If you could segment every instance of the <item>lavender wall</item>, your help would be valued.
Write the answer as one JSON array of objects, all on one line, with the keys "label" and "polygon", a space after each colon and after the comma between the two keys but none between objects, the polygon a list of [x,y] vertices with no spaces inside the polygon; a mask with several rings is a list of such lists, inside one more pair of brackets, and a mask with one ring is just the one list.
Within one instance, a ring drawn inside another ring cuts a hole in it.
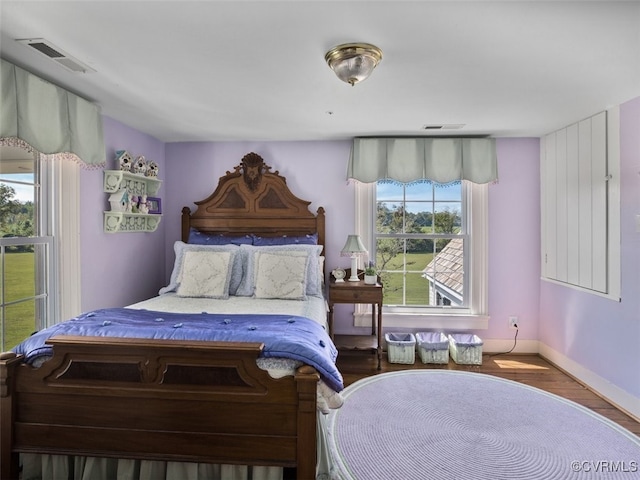
[{"label": "lavender wall", "polygon": [[[348,184],[345,177],[351,141],[339,142],[273,142],[175,143],[166,145],[166,176],[168,185],[165,197],[166,266],[165,281],[170,277],[174,256],[172,246],[180,237],[180,211],[183,206],[195,207],[192,201],[206,198],[214,189],[220,176],[237,165],[245,154],[253,151],[261,155],[267,163],[286,177],[290,189],[301,198],[313,201],[311,208],[324,207],[327,215],[327,270],[338,266],[349,267],[349,260],[338,256],[348,234],[353,232],[354,218],[354,184]],[[514,331],[507,328],[508,315],[518,315],[522,320],[521,339],[537,339],[537,329],[539,270],[539,139],[498,139],[500,182],[489,187],[490,229],[490,313],[493,319],[488,331],[479,332],[486,338],[511,339]],[[335,305],[335,331],[339,333],[354,333],[359,329],[352,326],[350,315],[353,306]]]},{"label": "lavender wall", "polygon": [[538,340],[538,304],[540,269],[540,221],[539,138],[499,138],[496,143],[497,147],[499,182],[489,186],[489,313],[491,317],[488,331],[478,332],[481,338],[498,339],[513,338],[514,332],[508,325],[508,316],[518,316],[518,340]]},{"label": "lavender wall", "polygon": [[[103,231],[103,210],[109,210],[108,195],[103,192],[103,171],[99,169],[81,171],[80,190],[83,201],[80,215],[82,295],[81,307],[83,311],[100,308],[124,306],[156,295],[164,280],[165,265],[164,242],[164,218],[156,232],[150,233],[122,233],[108,234]],[[165,169],[164,144],[152,137],[135,130],[107,117],[103,117],[107,164],[106,169],[115,169],[115,151],[124,149],[135,155],[143,155],[148,159],[158,163],[160,171],[159,178],[165,180]],[[164,182],[158,193],[160,197],[164,197],[166,189]]]},{"label": "lavender wall", "polygon": [[542,281],[540,287],[539,339],[542,343],[640,400],[640,349],[638,345],[640,338],[640,234],[636,230],[636,215],[640,214],[640,97],[620,105],[621,217],[621,303],[558,285]]},{"label": "lavender wall", "polygon": [[322,206],[326,210],[327,222],[326,262],[328,266],[344,265],[346,261],[338,256],[347,235],[353,231],[354,216],[353,185],[347,185],[345,177],[351,142],[346,141],[338,142],[260,142],[174,143],[166,145],[167,168],[166,173],[167,182],[170,186],[167,190],[165,200],[165,231],[167,268],[165,274],[165,282],[169,278],[174,261],[173,243],[180,238],[180,216],[182,207],[189,206],[194,212],[196,205],[192,202],[207,198],[214,190],[220,177],[234,168],[247,153],[254,152],[262,156],[266,163],[285,177],[292,192],[301,198],[312,202],[309,208],[313,211]]}]

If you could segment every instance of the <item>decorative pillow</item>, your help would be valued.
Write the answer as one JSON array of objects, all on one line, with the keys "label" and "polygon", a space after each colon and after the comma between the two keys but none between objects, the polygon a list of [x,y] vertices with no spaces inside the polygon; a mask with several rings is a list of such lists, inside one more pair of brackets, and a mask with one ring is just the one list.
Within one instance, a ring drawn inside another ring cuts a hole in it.
[{"label": "decorative pillow", "polygon": [[244,244],[253,244],[253,238],[251,235],[235,236],[229,236],[222,234],[212,234],[200,231],[194,228],[190,229],[188,244],[213,245],[222,245],[233,244],[237,245]]},{"label": "decorative pillow", "polygon": [[306,298],[306,272],[308,263],[306,254],[300,255],[292,256],[262,252],[258,252],[256,261],[255,284],[255,298],[301,300]]},{"label": "decorative pillow", "polygon": [[325,283],[324,270],[325,257],[323,256],[319,256],[318,259],[318,278],[319,284],[321,289],[324,290]]},{"label": "decorative pillow", "polygon": [[229,295],[229,282],[231,274],[231,265],[237,252],[223,251],[185,251],[184,257],[178,281],[177,295],[183,297],[200,297],[226,299]]},{"label": "decorative pillow", "polygon": [[231,271],[231,276],[229,282],[229,294],[234,296],[242,280],[243,274],[243,256],[239,253],[240,246],[231,244],[218,246],[208,245],[194,245],[185,243],[177,240],[174,244],[175,259],[169,285],[158,290],[160,295],[177,290],[179,283],[179,276],[182,269],[182,265],[185,251],[216,251],[220,252],[229,251],[236,252],[233,261]]},{"label": "decorative pillow", "polygon": [[286,236],[264,237],[253,235],[253,245],[260,246],[286,245],[297,244],[318,245],[318,234],[315,233],[301,236]]},{"label": "decorative pillow", "polygon": [[256,252],[263,252],[284,255],[295,255],[299,256],[301,252],[307,255],[306,286],[306,295],[317,296],[323,296],[323,287],[319,280],[320,276],[318,269],[319,263],[318,258],[322,250],[322,245],[293,245],[271,246],[240,245],[240,251],[244,268],[244,272],[242,280],[236,292],[236,296],[253,296],[255,287],[255,270]]}]

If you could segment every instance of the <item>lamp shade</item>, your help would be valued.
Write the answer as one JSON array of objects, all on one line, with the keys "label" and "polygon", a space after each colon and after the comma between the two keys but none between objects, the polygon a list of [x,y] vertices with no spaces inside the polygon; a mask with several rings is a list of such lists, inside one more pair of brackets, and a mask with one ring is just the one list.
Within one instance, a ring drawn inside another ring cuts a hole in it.
[{"label": "lamp shade", "polygon": [[341,252],[341,256],[353,256],[366,255],[367,251],[360,238],[359,235],[349,235],[345,244]]},{"label": "lamp shade", "polygon": [[351,275],[348,281],[356,282],[359,281],[357,266],[358,257],[365,255],[368,253],[359,236],[359,235],[352,234],[348,236],[347,240],[341,252],[342,256],[351,256]]}]

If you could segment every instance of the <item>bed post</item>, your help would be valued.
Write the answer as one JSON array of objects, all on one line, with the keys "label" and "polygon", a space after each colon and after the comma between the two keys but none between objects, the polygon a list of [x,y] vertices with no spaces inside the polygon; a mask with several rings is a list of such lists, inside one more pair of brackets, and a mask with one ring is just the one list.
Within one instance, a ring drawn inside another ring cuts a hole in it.
[{"label": "bed post", "polygon": [[317,227],[318,239],[319,244],[323,245],[323,250],[320,255],[327,255],[324,246],[326,245],[325,232],[325,210],[322,206],[317,209],[316,223]]},{"label": "bed post", "polygon": [[185,206],[182,210],[181,225],[181,239],[184,243],[188,243],[189,239],[190,225],[190,216],[191,212],[190,208]]},{"label": "bed post", "polygon": [[297,445],[297,479],[312,479],[316,477],[317,452],[317,423],[316,416],[319,414],[317,410],[317,387],[319,379],[319,375],[313,367],[306,365],[298,369],[295,376],[298,394],[298,411],[297,430],[298,434]]},{"label": "bed post", "polygon": [[0,479],[17,479],[19,475],[18,471],[19,465],[19,459],[18,454],[12,454],[13,436],[14,411],[13,404],[14,382],[14,370],[21,362],[21,358],[12,352],[0,353]]}]

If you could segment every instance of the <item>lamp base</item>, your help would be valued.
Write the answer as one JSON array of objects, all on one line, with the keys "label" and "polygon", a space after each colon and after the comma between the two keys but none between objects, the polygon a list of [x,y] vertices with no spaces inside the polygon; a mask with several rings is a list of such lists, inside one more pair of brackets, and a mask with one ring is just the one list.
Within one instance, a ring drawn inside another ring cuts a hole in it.
[{"label": "lamp base", "polygon": [[351,275],[348,280],[348,281],[353,282],[357,282],[361,280],[358,278],[357,263],[357,256],[353,255],[351,257]]}]

